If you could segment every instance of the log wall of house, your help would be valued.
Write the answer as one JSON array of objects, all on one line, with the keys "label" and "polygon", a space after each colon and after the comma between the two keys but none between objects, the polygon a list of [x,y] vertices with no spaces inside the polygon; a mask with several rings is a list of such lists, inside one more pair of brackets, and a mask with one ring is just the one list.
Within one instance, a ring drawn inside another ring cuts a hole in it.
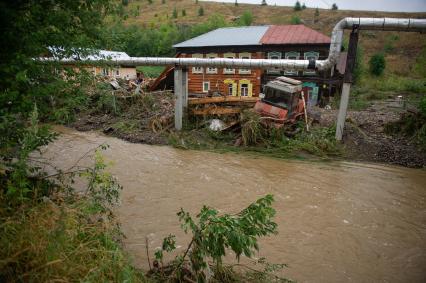
[{"label": "log wall of house", "polygon": [[[238,95],[238,90],[241,84],[245,84],[249,81],[252,86],[251,96],[258,96],[261,91],[261,83],[262,71],[258,69],[254,70],[250,70],[250,74],[240,74],[239,69],[235,69],[234,74],[230,74],[224,73],[224,68],[217,68],[217,73],[213,74],[207,72],[207,68],[203,68],[202,73],[194,73],[193,68],[189,68],[188,73],[188,92],[191,94],[206,94],[203,90],[203,82],[210,82],[210,92],[218,92],[225,95],[229,95],[228,87],[230,83],[234,83],[234,85],[237,89],[235,95]],[[252,59],[259,59],[263,58],[263,52],[249,52]],[[180,54],[179,57],[192,58],[192,54]],[[216,57],[223,59],[224,53],[215,53]],[[235,57],[238,58],[239,54],[244,52],[235,53]],[[203,54],[203,58],[207,58],[207,54]],[[202,54],[201,52],[196,54]]]}]

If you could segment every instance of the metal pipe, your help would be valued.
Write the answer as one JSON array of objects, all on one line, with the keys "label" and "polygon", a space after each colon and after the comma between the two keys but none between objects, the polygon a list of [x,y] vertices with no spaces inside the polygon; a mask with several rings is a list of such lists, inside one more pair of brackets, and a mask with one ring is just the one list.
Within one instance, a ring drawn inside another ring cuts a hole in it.
[{"label": "metal pipe", "polygon": [[[207,58],[182,58],[150,57],[131,57],[127,59],[111,60],[106,62],[127,66],[151,65],[166,66],[191,66],[214,67],[230,67],[252,69],[266,69],[275,68],[293,70],[302,70],[311,69],[324,70],[331,69],[337,62],[340,55],[343,38],[344,30],[356,28],[363,30],[377,30],[394,31],[417,32],[426,32],[426,19],[392,18],[357,18],[347,17],[338,22],[333,29],[331,36],[331,40],[328,58],[324,60],[303,60],[281,59],[240,59],[218,58],[209,59]],[[81,63],[89,64],[95,62],[99,62],[99,60],[87,60]],[[68,62],[74,62],[73,60],[68,60]],[[67,62],[66,60],[61,61]]]}]

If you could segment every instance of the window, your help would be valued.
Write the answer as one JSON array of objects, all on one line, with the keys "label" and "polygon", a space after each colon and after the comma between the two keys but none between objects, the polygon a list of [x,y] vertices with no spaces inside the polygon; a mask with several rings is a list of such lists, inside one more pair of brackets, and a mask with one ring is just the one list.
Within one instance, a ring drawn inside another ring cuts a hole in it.
[{"label": "window", "polygon": [[103,68],[102,71],[102,75],[105,76],[109,76],[109,70],[107,68]]},{"label": "window", "polygon": [[[240,53],[239,56],[240,59],[251,59],[251,54],[249,53]],[[239,69],[239,74],[250,74],[251,72],[251,70],[249,69]]]},{"label": "window", "polygon": [[[281,54],[282,56],[281,52],[269,52],[268,55],[268,59],[281,59]],[[280,69],[278,68],[271,68],[273,69],[269,69],[268,68],[267,73],[272,74],[280,74]]]},{"label": "window", "polygon": [[[235,69],[231,68],[224,68],[223,70],[223,74],[235,74]],[[235,54],[233,53],[225,53],[223,57],[226,58],[230,59],[234,59],[235,58]]]},{"label": "window", "polygon": [[[317,60],[319,57],[319,52],[309,51],[311,52],[305,52],[304,55],[304,59],[307,60]],[[308,70],[303,72],[304,75],[316,75],[316,71],[314,70]]]},{"label": "window", "polygon": [[[300,53],[296,52],[289,52],[285,53],[285,59],[289,59],[298,60],[300,56]],[[284,74],[287,75],[298,75],[298,71],[296,70],[285,70]]]},{"label": "window", "polygon": [[248,84],[241,84],[241,96],[248,96]]},{"label": "window", "polygon": [[[203,68],[198,66],[194,66],[193,68],[192,66],[192,73],[195,74],[202,74],[203,72]],[[203,58],[203,54],[192,54],[192,58]]]},{"label": "window", "polygon": [[119,69],[116,69],[115,72],[115,76],[118,77],[120,76],[120,72]]},{"label": "window", "polygon": [[[211,74],[217,74],[217,68],[211,67],[207,67],[206,73]],[[217,57],[217,54],[210,53],[212,54],[207,54],[206,57],[212,59]]]},{"label": "window", "polygon": [[230,79],[226,79],[225,81],[224,79],[224,93],[225,93],[230,96],[236,96],[237,94],[237,84],[234,80]]},{"label": "window", "polygon": [[203,82],[203,92],[208,92],[210,89],[210,82]]},{"label": "window", "polygon": [[243,79],[239,81],[239,96],[251,97],[252,95],[252,88],[253,86],[250,80],[244,79]]}]

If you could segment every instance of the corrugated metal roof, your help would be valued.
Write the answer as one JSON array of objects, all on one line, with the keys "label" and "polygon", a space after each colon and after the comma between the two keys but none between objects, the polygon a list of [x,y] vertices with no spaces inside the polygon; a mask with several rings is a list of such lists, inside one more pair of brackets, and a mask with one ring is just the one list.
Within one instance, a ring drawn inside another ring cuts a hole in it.
[{"label": "corrugated metal roof", "polygon": [[[48,47],[49,52],[51,53],[53,57],[64,61],[71,60],[123,60],[131,58],[127,53],[118,51],[98,50],[85,50],[73,49],[74,54],[69,57],[64,57],[63,54],[65,50],[60,47]],[[94,53],[86,56],[81,56],[78,51],[89,53]]]},{"label": "corrugated metal roof", "polygon": [[250,26],[246,27],[236,27],[220,28],[209,32],[186,41],[177,44],[172,47],[178,48],[187,47],[197,47],[220,46],[228,46],[251,45],[260,45],[260,40],[267,30],[268,30],[269,26]]},{"label": "corrugated metal roof", "polygon": [[269,28],[263,36],[260,41],[264,45],[270,45],[293,44],[330,44],[331,38],[321,33],[303,25],[274,25]]}]

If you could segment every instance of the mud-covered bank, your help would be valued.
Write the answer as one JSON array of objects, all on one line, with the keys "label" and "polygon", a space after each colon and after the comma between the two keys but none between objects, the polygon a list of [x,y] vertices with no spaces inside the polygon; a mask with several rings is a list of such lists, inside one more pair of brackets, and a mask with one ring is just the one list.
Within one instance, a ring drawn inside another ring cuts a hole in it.
[{"label": "mud-covered bank", "polygon": [[[325,145],[325,149],[318,152],[318,146],[311,147],[306,145],[290,148],[287,144],[267,143],[260,143],[249,148],[238,145],[238,140],[241,136],[241,131],[213,134],[208,133],[206,119],[197,121],[191,120],[181,133],[176,133],[173,128],[173,95],[168,92],[146,93],[141,96],[123,99],[118,98],[114,103],[115,111],[99,108],[99,104],[91,110],[80,113],[70,126],[80,131],[97,130],[109,135],[134,143],[139,143],[163,145],[167,144],[190,149],[203,149],[225,151],[236,151],[240,152],[253,151],[279,157],[286,157],[290,156],[308,158],[316,155],[322,158],[336,158],[349,160],[377,162],[415,168],[421,168],[426,166],[426,152],[412,138],[401,135],[391,135],[385,131],[385,126],[398,120],[407,110],[395,103],[394,99],[373,102],[370,106],[363,110],[348,112],[343,143],[334,145],[329,149],[332,136],[313,135],[308,142],[318,143],[321,150]],[[327,110],[318,108],[314,110],[317,122],[312,125],[313,131],[327,131],[335,122],[338,110]]]}]

